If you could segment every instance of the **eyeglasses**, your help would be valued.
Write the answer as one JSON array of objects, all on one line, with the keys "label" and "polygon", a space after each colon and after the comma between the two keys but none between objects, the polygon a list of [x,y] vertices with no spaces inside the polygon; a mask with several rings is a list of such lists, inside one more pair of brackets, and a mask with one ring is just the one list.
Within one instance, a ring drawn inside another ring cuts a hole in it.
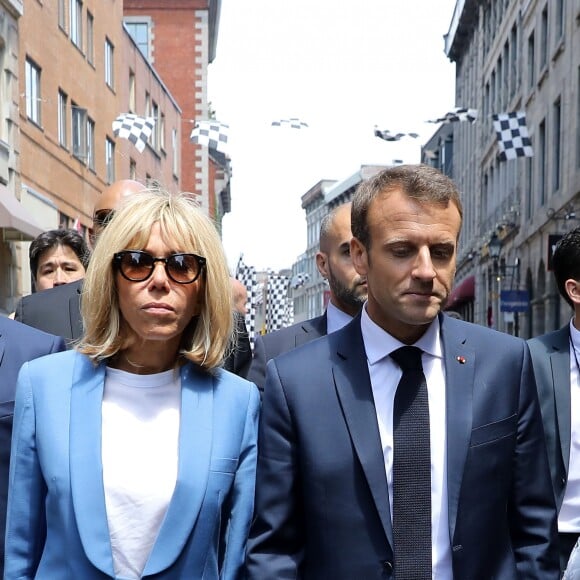
[{"label": "eyeglasses", "polygon": [[206,259],[195,254],[187,253],[181,253],[173,254],[165,258],[154,257],[147,252],[136,250],[125,250],[114,254],[113,264],[125,279],[135,282],[146,281],[152,274],[157,262],[164,263],[166,273],[170,279],[179,284],[190,284],[197,280],[206,265]]},{"label": "eyeglasses", "polygon": [[110,209],[102,209],[94,212],[93,219],[93,225],[103,228],[108,225],[114,214],[114,210]]}]

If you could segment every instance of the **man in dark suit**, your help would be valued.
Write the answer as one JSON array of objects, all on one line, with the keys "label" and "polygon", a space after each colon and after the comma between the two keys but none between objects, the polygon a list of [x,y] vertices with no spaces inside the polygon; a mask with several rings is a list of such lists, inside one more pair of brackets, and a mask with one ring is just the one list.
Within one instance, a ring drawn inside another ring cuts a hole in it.
[{"label": "man in dark suit", "polygon": [[559,511],[558,521],[560,560],[563,570],[580,533],[580,370],[578,364],[580,357],[580,228],[576,228],[561,239],[553,254],[552,267],[560,294],[573,309],[573,318],[562,329],[528,340],[541,406],[552,481],[557,507]]},{"label": "man in dark suit", "polygon": [[[448,317],[440,313],[453,285],[462,212],[458,191],[452,181],[434,168],[420,165],[392,167],[363,182],[353,198],[351,255],[355,268],[368,283],[368,299],[360,314],[344,328],[269,361],[261,418],[255,513],[248,546],[247,569],[249,579],[278,578],[330,579],[473,580],[559,579],[559,567],[556,543],[556,515],[539,407],[528,347],[522,339]],[[410,355],[414,359],[408,366],[403,359]]]},{"label": "man in dark suit", "polygon": [[263,390],[265,379],[267,361],[283,353],[340,328],[346,324],[359,312],[367,297],[366,279],[359,275],[354,268],[350,255],[351,223],[351,203],[346,203],[336,207],[323,218],[320,228],[319,249],[316,255],[316,261],[319,272],[329,283],[330,299],[325,314],[259,337],[255,341],[253,358],[248,378]]},{"label": "man in dark suit", "polygon": [[0,317],[0,578],[3,577],[4,559],[4,534],[6,519],[6,511],[10,450],[16,381],[21,365],[25,362],[44,355],[64,350],[65,346],[62,339],[33,329],[4,317]]}]

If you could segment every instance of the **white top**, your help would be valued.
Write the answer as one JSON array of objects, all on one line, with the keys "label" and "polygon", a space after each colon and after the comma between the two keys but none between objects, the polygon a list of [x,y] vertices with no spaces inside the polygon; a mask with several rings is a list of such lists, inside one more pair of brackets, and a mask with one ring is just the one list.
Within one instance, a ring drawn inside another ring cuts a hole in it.
[{"label": "white top", "polygon": [[574,327],[572,319],[570,325],[570,335],[571,339],[570,350],[570,390],[571,434],[569,463],[567,483],[561,508],[558,519],[558,531],[565,533],[580,533],[580,408],[580,378],[577,360],[580,361],[580,332]]},{"label": "white top", "polygon": [[327,334],[329,334],[344,327],[346,324],[352,320],[351,316],[338,308],[329,300],[327,307],[326,313],[327,319]]},{"label": "white top", "polygon": [[[446,449],[446,390],[443,353],[438,318],[429,327],[426,332],[414,345],[423,351],[422,362],[427,384],[430,421],[432,529],[432,550],[433,580],[452,580],[451,546],[449,536]],[[403,371],[389,355],[395,350],[405,345],[389,334],[371,320],[367,313],[366,304],[362,311],[361,328],[365,348],[383,453],[392,516],[393,488],[393,410],[395,393]]]},{"label": "white top", "polygon": [[135,579],[140,578],[159,531],[174,489],[177,477],[181,392],[180,374],[172,370],[156,374],[138,375],[107,367],[106,372],[102,410],[102,451],[103,479],[107,516],[116,578],[122,579]]}]

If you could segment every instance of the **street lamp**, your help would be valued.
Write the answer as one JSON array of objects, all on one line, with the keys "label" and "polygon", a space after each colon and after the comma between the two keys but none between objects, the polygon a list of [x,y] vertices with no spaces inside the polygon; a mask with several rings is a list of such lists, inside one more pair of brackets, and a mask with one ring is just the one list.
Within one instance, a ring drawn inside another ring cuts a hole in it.
[{"label": "street lamp", "polygon": [[494,273],[497,273],[497,268],[498,262],[501,252],[502,246],[502,242],[495,231],[491,236],[490,240],[488,243],[488,247],[489,253],[493,261],[494,267]]}]

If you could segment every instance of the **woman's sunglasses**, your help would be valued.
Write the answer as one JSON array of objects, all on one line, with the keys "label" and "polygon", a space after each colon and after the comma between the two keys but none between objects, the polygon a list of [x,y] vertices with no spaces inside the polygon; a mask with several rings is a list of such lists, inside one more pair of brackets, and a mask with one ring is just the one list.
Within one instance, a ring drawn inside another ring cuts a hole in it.
[{"label": "woman's sunglasses", "polygon": [[166,273],[170,279],[179,284],[189,284],[196,281],[206,266],[206,258],[190,253],[177,253],[164,258],[155,257],[146,252],[137,250],[124,250],[113,255],[113,265],[125,279],[135,282],[146,281],[152,274],[157,262],[164,263]]}]

